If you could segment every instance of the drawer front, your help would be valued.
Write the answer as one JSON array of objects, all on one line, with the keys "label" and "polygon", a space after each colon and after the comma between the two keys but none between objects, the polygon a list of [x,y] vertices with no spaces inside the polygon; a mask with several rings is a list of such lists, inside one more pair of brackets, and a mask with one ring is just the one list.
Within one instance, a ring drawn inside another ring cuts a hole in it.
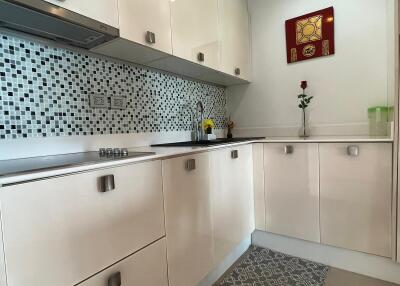
[{"label": "drawer front", "polygon": [[392,175],[392,143],[340,144],[326,144],[320,144],[320,164],[321,226],[321,242],[327,244],[359,251],[390,257],[391,253],[391,215]]},{"label": "drawer front", "polygon": [[[6,263],[9,285],[16,286],[36,285],[41,286],[67,286],[74,285],[161,237],[165,234],[161,174],[161,163],[156,161],[68,176],[7,187],[1,190],[0,195],[4,235]],[[114,189],[112,182],[101,178],[110,178],[111,174],[114,178]],[[101,188],[101,181],[107,184]]]},{"label": "drawer front", "polygon": [[[165,239],[162,239],[140,251],[107,269],[103,271],[79,285],[80,286],[105,286],[109,285],[134,286],[168,286],[166,252],[166,244]],[[113,280],[116,282],[120,280],[122,284],[111,284]]]},{"label": "drawer front", "polygon": [[319,173],[318,144],[309,143],[305,144],[264,144],[264,155],[265,189],[266,211],[266,230],[270,232],[316,242],[320,242],[319,221]]}]

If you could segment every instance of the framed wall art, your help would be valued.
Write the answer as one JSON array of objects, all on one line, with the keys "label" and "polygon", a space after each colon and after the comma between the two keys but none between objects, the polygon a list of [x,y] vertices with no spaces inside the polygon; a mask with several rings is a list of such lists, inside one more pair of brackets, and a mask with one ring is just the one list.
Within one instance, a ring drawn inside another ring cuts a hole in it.
[{"label": "framed wall art", "polygon": [[306,60],[318,57],[333,55],[335,53],[334,32],[334,7],[330,7],[325,9],[287,20],[285,24],[286,30],[287,58],[287,63],[292,63]]}]

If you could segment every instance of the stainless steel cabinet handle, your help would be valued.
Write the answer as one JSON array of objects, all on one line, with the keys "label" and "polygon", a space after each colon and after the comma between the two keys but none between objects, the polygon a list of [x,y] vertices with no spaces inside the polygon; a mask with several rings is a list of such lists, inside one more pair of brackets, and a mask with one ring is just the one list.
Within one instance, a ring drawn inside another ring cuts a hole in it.
[{"label": "stainless steel cabinet handle", "polygon": [[195,170],[196,168],[196,163],[195,159],[188,159],[185,164],[185,169],[189,171]]},{"label": "stainless steel cabinet handle", "polygon": [[108,175],[100,177],[100,192],[106,192],[111,191],[115,189],[115,182],[114,175]]},{"label": "stainless steel cabinet handle", "polygon": [[286,145],[284,148],[284,153],[287,154],[292,154],[294,151],[294,147],[291,145]]},{"label": "stainless steel cabinet handle", "polygon": [[119,272],[115,272],[117,273],[112,274],[108,280],[108,286],[121,286],[121,273]]},{"label": "stainless steel cabinet handle", "polygon": [[347,148],[347,154],[350,156],[356,157],[359,156],[359,146],[357,145],[349,145]]},{"label": "stainless steel cabinet handle", "polygon": [[232,150],[231,153],[231,158],[233,159],[237,159],[238,157],[238,150]]},{"label": "stainless steel cabinet handle", "polygon": [[156,42],[155,33],[151,32],[152,31],[147,31],[146,34],[146,42],[150,44],[154,44]]},{"label": "stainless steel cabinet handle", "polygon": [[197,56],[198,61],[200,62],[204,62],[205,58],[205,57],[204,53],[200,52],[199,52]]},{"label": "stainless steel cabinet handle", "polygon": [[235,68],[235,72],[234,70],[235,74],[236,75],[240,75],[241,72],[240,68]]}]

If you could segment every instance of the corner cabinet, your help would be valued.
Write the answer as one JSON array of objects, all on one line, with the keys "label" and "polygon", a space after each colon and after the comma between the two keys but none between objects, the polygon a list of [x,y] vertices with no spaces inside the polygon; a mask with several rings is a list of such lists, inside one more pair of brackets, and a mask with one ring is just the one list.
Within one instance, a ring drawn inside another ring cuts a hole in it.
[{"label": "corner cabinet", "polygon": [[391,234],[392,170],[392,143],[357,143],[355,144],[320,144],[320,165],[321,179],[320,184],[321,206],[321,243],[374,254],[387,257],[391,257]]},{"label": "corner cabinet", "polygon": [[181,286],[196,285],[213,269],[213,245],[212,202],[210,184],[210,160],[209,153],[204,153],[165,160],[162,162],[163,178],[163,185],[165,205],[165,220],[168,255],[168,274],[170,286]]},{"label": "corner cabinet", "polygon": [[84,0],[86,1],[78,0],[43,0],[45,1],[58,6],[93,19],[111,26],[117,28],[119,27],[118,12],[118,0]]},{"label": "corner cabinet", "polygon": [[308,144],[265,144],[264,149],[265,194],[266,210],[266,230],[269,232],[316,242],[320,242],[319,225],[319,171],[318,144],[312,143]]},{"label": "corner cabinet", "polygon": [[249,81],[251,76],[250,57],[250,27],[248,9],[246,0],[219,0],[220,37],[221,49],[220,70],[226,73]]}]

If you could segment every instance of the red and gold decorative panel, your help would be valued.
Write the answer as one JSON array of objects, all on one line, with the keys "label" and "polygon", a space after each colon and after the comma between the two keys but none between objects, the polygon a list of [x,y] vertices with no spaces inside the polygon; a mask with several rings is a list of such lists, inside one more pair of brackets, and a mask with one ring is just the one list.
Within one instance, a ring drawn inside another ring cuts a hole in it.
[{"label": "red and gold decorative panel", "polygon": [[333,6],[325,9],[311,13],[295,18],[286,21],[287,62],[292,63],[318,57],[331,55],[335,53],[334,40],[334,11]]}]

